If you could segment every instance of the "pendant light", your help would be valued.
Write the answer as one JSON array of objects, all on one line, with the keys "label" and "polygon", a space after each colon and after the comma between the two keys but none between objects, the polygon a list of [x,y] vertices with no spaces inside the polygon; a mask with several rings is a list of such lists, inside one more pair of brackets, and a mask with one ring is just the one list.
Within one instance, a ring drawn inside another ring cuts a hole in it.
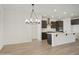
[{"label": "pendant light", "polygon": [[40,24],[40,21],[37,16],[34,10],[34,5],[36,4],[32,4],[32,10],[30,16],[30,18],[25,20],[25,23],[28,24]]}]

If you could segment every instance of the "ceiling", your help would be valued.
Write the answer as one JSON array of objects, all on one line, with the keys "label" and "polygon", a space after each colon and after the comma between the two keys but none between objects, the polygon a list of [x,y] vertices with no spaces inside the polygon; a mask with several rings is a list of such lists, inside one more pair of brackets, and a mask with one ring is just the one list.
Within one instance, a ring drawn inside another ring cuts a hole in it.
[{"label": "ceiling", "polygon": [[45,15],[46,16],[50,16],[60,18],[71,17],[75,17],[79,16],[79,4],[43,4],[39,5],[36,5],[37,10],[38,14],[40,14],[44,16]]},{"label": "ceiling", "polygon": [[[35,11],[38,16],[49,16],[57,18],[61,18],[70,17],[75,17],[79,16],[79,4],[36,4],[35,7]],[[20,4],[12,5],[8,4],[10,5],[6,4],[5,5],[4,4],[5,8],[13,7],[11,8],[16,7],[17,7],[19,10],[24,8],[25,8],[27,12],[25,13],[30,14],[32,6],[30,5],[32,4]],[[19,9],[19,8],[20,8],[21,9]]]}]

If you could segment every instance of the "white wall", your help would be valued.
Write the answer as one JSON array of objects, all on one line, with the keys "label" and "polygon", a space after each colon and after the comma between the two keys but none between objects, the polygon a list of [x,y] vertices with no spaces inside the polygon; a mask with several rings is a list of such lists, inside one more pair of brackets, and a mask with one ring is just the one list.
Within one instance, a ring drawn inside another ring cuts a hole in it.
[{"label": "white wall", "polygon": [[[30,25],[32,26],[32,34],[31,32],[32,36],[32,41],[34,39],[41,40],[41,23],[39,24],[34,24]],[[40,18],[40,20],[41,20],[41,19]]]},{"label": "white wall", "polygon": [[[40,24],[37,25],[37,39],[41,41],[42,40],[42,27],[41,28],[42,25],[40,20]],[[40,19],[41,20],[41,19]]]},{"label": "white wall", "polygon": [[5,23],[4,21],[5,25],[4,24],[5,28],[5,44],[13,44],[17,43],[30,42],[33,40],[31,39],[36,39],[41,40],[41,31],[40,33],[41,29],[40,31],[41,25],[39,24],[40,25],[33,24],[35,25],[29,24],[25,24],[26,17],[27,19],[30,15],[31,9],[29,13],[28,6],[29,5],[4,5],[4,12],[5,16],[4,14],[5,18],[4,16]]},{"label": "white wall", "polygon": [[37,28],[38,28],[36,24],[32,24],[31,27],[32,25],[32,39],[37,39]]},{"label": "white wall", "polygon": [[4,25],[3,20],[4,22],[3,17],[3,9],[1,5],[0,6],[0,50],[2,48],[4,43],[3,42],[3,38],[4,40],[3,35],[4,37],[4,33],[3,30],[4,32],[3,28],[4,30]]},{"label": "white wall", "polygon": [[70,18],[66,18],[64,19],[63,20],[63,31],[67,33],[71,33],[71,19]]},{"label": "white wall", "polygon": [[5,23],[4,21],[5,25],[5,44],[13,44],[17,43],[30,42],[32,41],[32,36],[31,38],[32,34],[31,36],[32,32],[32,28],[31,25],[27,24],[25,24],[25,20],[26,18],[24,17],[28,16],[26,14],[27,8],[26,10],[25,5],[21,6],[23,5],[7,5],[3,8],[6,8],[4,9],[5,17],[4,16]]}]

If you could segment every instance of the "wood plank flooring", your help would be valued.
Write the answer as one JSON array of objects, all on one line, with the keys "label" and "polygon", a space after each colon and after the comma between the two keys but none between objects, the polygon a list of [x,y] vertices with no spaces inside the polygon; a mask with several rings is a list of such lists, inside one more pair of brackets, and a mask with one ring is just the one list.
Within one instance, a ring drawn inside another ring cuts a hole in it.
[{"label": "wood plank flooring", "polygon": [[76,41],[76,42],[62,45],[54,47],[53,47],[49,45],[48,45],[46,40],[44,40],[40,42],[36,40],[35,40],[32,42],[19,44],[9,45],[4,46],[4,47],[0,52],[1,55],[78,55],[79,53],[79,40]]}]

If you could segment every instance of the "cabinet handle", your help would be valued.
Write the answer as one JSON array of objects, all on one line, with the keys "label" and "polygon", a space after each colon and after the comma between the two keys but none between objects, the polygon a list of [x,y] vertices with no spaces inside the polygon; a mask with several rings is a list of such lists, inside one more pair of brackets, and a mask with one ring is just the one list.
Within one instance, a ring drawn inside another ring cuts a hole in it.
[{"label": "cabinet handle", "polygon": [[58,35],[59,34],[56,34],[56,38]]},{"label": "cabinet handle", "polygon": [[66,32],[66,37],[68,35]]},{"label": "cabinet handle", "polygon": [[75,35],[75,33],[72,34]]}]

